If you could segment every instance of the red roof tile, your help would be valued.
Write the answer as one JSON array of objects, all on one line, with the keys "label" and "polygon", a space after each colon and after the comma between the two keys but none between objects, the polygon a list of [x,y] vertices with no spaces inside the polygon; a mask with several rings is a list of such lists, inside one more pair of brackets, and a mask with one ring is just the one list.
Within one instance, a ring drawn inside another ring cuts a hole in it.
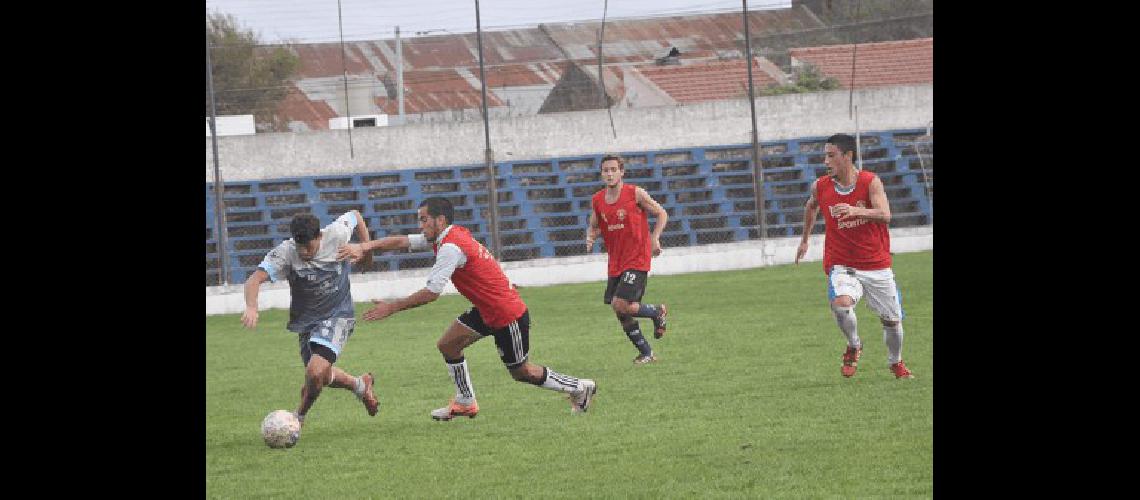
[{"label": "red roof tile", "polygon": [[[691,103],[712,100],[743,98],[747,96],[748,81],[746,60],[731,60],[679,66],[646,66],[635,68],[642,74],[679,103]],[[753,82],[757,90],[778,82],[759,68],[753,59]]]},{"label": "red roof tile", "polygon": [[789,54],[793,60],[810,63],[817,67],[823,75],[837,79],[843,88],[851,89],[852,75],[852,56],[855,56],[855,89],[891,85],[933,83],[933,38],[920,39],[860,44],[856,47],[852,44],[790,49]]}]

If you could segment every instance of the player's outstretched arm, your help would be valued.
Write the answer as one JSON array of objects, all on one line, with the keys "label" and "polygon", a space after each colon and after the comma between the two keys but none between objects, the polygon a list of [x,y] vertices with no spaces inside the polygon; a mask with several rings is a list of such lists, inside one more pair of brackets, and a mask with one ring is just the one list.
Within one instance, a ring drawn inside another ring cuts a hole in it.
[{"label": "player's outstretched arm", "polygon": [[814,183],[811,189],[809,198],[805,204],[803,218],[804,224],[802,232],[801,242],[797,250],[795,261],[796,265],[802,259],[809,247],[809,241],[818,211],[819,206],[815,196],[815,187]]},{"label": "player's outstretched arm", "polygon": [[246,307],[241,318],[243,325],[247,328],[252,329],[256,327],[259,315],[258,310],[258,296],[261,283],[269,280],[269,275],[263,269],[256,269],[247,279],[244,286],[244,295]]},{"label": "player's outstretched arm", "polygon": [[435,301],[443,291],[457,267],[463,265],[466,261],[466,256],[458,246],[453,243],[444,243],[437,252],[436,261],[428,277],[427,284],[424,288],[404,298],[391,302],[387,302],[380,300],[373,300],[375,306],[363,315],[364,320],[379,320],[403,310],[412,308]]},{"label": "player's outstretched arm", "polygon": [[389,302],[377,299],[373,299],[374,307],[363,314],[364,320],[380,320],[400,311],[416,307],[435,301],[439,296],[439,294],[428,289],[424,288],[404,298]]},{"label": "player's outstretched arm", "polygon": [[668,212],[657,202],[641,187],[637,187],[636,192],[636,196],[637,202],[642,209],[654,216],[656,220],[652,232],[652,243],[653,247],[652,254],[656,256],[660,255],[662,248],[660,242],[660,237],[668,221]]},{"label": "player's outstretched arm", "polygon": [[347,259],[351,262],[354,263],[363,258],[366,253],[370,253],[374,251],[386,251],[391,250],[406,249],[411,247],[410,241],[407,235],[397,235],[395,236],[388,236],[380,239],[342,245],[338,247],[337,256],[337,260],[342,260]]}]

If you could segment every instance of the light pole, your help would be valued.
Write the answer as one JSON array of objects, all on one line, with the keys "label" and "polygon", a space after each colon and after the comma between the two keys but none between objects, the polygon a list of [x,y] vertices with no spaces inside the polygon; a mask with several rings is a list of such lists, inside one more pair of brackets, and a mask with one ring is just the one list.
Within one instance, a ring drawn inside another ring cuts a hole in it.
[{"label": "light pole", "polygon": [[742,0],[743,8],[743,18],[746,41],[747,70],[749,93],[748,98],[750,107],[752,128],[751,132],[754,184],[754,201],[760,240],[766,239],[767,230],[765,217],[764,202],[765,198],[763,189],[764,185],[760,147],[758,141],[752,66],[753,62],[749,24],[747,13],[747,0]]},{"label": "light pole", "polygon": [[477,28],[477,42],[478,46],[482,95],[482,108],[485,136],[485,159],[488,182],[488,198],[490,225],[491,253],[497,259],[502,259],[499,234],[497,202],[497,195],[493,156],[489,138],[489,122],[488,118],[486,82],[484,67],[484,58],[481,33],[481,27],[479,9],[479,1],[475,0]]},{"label": "light pole", "polygon": [[207,30],[206,43],[206,58],[207,82],[210,99],[210,126],[214,165],[215,210],[218,248],[219,258],[221,262],[220,277],[221,285],[228,285],[229,273],[229,267],[227,247],[228,239],[225,215],[224,189],[221,181],[217,142],[216,123],[216,107],[212,79],[212,65],[209,42],[209,35]]}]

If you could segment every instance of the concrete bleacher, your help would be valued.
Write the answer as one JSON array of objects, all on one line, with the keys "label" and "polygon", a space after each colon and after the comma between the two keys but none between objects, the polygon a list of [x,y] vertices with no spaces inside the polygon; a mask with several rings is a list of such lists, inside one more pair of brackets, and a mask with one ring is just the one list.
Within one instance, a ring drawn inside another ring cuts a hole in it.
[{"label": "concrete bleacher", "polygon": [[[468,227],[476,238],[487,244],[490,231],[486,224],[487,180],[484,165],[455,166],[345,175],[296,177],[225,183],[224,188],[232,283],[242,283],[270,249],[289,237],[289,221],[295,213],[312,212],[326,225],[346,210],[360,210],[373,238],[418,232],[415,208],[428,196],[446,196],[456,207],[456,223]],[[665,248],[758,239],[749,144],[620,153],[626,158],[626,181],[643,187],[669,212],[669,221],[661,239]],[[603,153],[587,155],[496,163],[495,181],[498,191],[502,261],[585,254],[584,233],[590,211],[590,197],[602,187],[598,166]],[[891,228],[931,224],[931,207],[926,190],[933,192],[933,143],[923,128],[862,133],[863,167],[881,176],[892,208]],[[803,208],[811,181],[824,174],[823,147],[826,137],[808,137],[762,144],[767,237],[781,237],[801,235]],[[220,284],[213,185],[205,184],[206,205],[206,286]],[[392,252],[374,255],[374,271],[391,271],[429,267],[434,260],[430,252]],[[823,232],[822,218],[818,218],[812,233]],[[918,154],[927,168],[924,176]]]}]

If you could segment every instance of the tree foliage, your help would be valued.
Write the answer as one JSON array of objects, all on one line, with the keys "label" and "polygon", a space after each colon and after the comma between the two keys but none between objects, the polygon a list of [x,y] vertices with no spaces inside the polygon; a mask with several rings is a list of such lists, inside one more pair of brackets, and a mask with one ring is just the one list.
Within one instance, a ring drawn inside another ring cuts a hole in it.
[{"label": "tree foliage", "polygon": [[817,68],[810,64],[805,64],[795,69],[795,83],[784,85],[773,84],[762,90],[760,94],[765,96],[823,91],[835,90],[841,88],[837,79],[829,77],[824,78]]},{"label": "tree foliage", "polygon": [[[259,131],[279,129],[275,115],[276,105],[284,98],[287,91],[287,83],[299,66],[299,57],[287,46],[259,46],[259,39],[252,30],[243,29],[232,15],[214,12],[208,15],[206,23],[217,115],[253,114]],[[206,98],[206,117],[210,112],[210,100],[208,92]]]}]

